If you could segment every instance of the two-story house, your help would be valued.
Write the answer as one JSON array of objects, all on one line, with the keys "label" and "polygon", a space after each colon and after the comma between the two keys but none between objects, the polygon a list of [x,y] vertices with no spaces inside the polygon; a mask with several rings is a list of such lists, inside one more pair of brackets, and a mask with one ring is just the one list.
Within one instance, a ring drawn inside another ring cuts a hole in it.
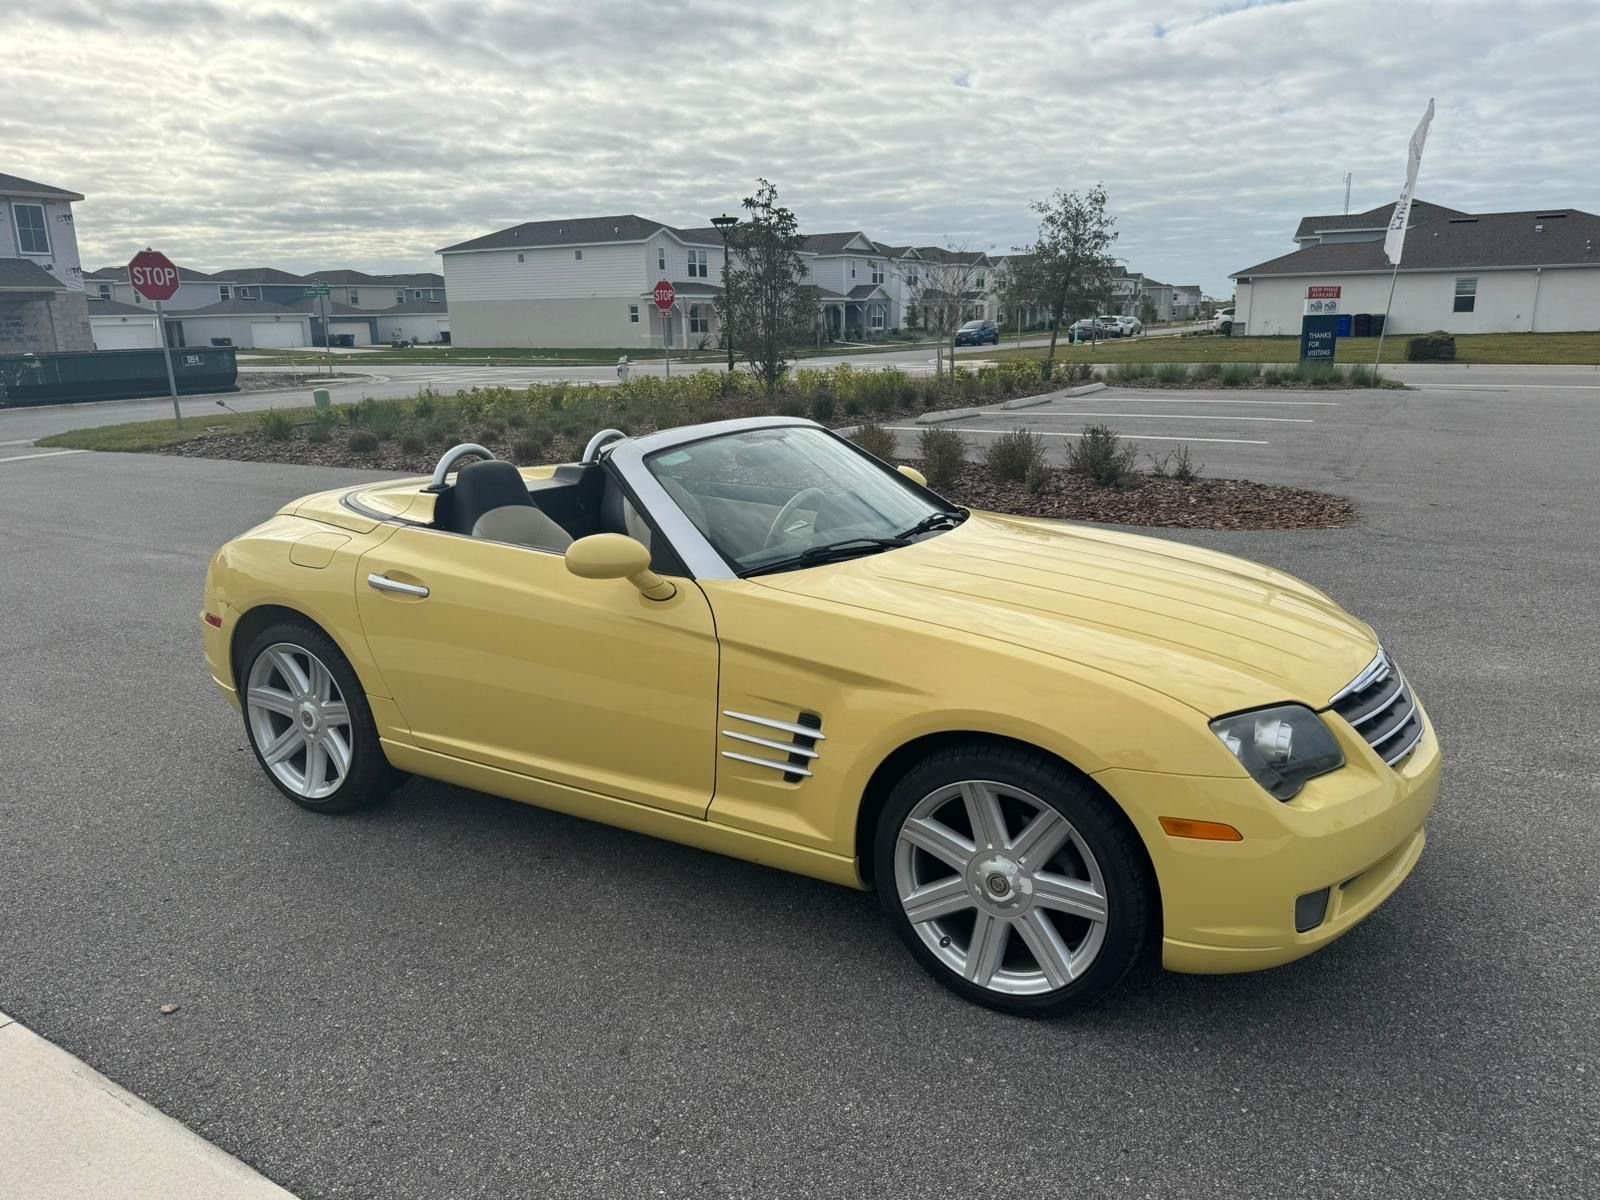
[{"label": "two-story house", "polygon": [[803,246],[809,257],[810,283],[815,287],[825,334],[834,340],[857,341],[881,334],[901,324],[893,310],[893,297],[890,291],[891,258],[860,230],[807,235]]},{"label": "two-story house", "polygon": [[[723,243],[715,229],[682,229],[633,214],[527,222],[442,248],[445,284],[450,298],[452,342],[473,347],[616,347],[643,351],[666,344],[679,349],[715,346],[719,334],[715,301],[721,290]],[[672,283],[678,298],[672,313],[662,317],[649,298],[662,279]]]},{"label": "two-story house", "polygon": [[41,353],[94,350],[73,220],[72,203],[85,199],[81,194],[0,172],[0,354]]}]

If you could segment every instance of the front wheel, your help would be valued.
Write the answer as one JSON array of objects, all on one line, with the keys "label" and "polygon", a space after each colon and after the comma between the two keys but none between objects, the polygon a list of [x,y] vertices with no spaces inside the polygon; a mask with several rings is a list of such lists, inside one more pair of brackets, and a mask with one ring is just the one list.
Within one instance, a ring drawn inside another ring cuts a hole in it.
[{"label": "front wheel", "polygon": [[265,628],[245,650],[241,700],[247,735],[259,763],[277,788],[301,807],[322,812],[344,812],[373,803],[388,793],[405,778],[389,764],[381,748],[369,704],[355,672],[336,645],[322,631],[308,623],[286,622]]},{"label": "front wheel", "polygon": [[891,793],[876,832],[874,855],[877,889],[898,935],[927,970],[959,996],[1016,1016],[1055,1016],[1099,998],[1123,978],[1143,950],[1154,905],[1153,889],[1134,833],[1109,799],[1083,776],[1045,755],[1021,748],[976,743],[933,755],[905,776]]}]

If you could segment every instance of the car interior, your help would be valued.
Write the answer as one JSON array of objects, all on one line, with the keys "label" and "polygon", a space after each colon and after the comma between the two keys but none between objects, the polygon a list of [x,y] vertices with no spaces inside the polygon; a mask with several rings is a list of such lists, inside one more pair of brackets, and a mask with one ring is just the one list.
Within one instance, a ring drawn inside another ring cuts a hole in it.
[{"label": "car interior", "polygon": [[452,533],[559,554],[579,538],[602,532],[620,533],[635,538],[651,550],[654,570],[668,575],[686,573],[671,550],[646,521],[615,477],[600,463],[560,465],[548,479],[526,480],[512,462],[494,459],[468,463],[457,472],[454,482],[437,487],[433,527]]}]

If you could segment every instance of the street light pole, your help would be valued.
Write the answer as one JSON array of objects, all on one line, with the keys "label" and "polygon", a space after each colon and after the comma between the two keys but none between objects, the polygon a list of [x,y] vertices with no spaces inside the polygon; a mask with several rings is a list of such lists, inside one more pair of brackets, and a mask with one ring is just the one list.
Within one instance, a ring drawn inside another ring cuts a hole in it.
[{"label": "street light pole", "polygon": [[729,291],[729,238],[731,231],[738,223],[739,219],[725,213],[719,217],[712,219],[712,223],[721,236],[724,249],[723,271],[724,313],[728,319],[724,322],[723,334],[727,343],[728,351],[728,373],[731,374],[735,368],[733,339],[731,295]]}]

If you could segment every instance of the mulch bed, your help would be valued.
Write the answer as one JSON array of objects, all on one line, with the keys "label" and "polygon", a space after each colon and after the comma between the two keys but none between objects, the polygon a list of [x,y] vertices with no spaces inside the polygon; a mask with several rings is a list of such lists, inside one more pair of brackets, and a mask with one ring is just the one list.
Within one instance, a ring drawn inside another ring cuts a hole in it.
[{"label": "mulch bed", "polygon": [[1243,480],[1203,478],[1190,482],[1141,474],[1134,485],[1119,491],[1101,487],[1082,477],[1056,468],[1042,492],[1033,493],[1020,483],[996,483],[982,466],[967,463],[954,486],[943,494],[962,505],[1018,515],[1125,525],[1233,529],[1333,528],[1354,524],[1358,516],[1354,502],[1345,497],[1302,488],[1269,485]]}]

